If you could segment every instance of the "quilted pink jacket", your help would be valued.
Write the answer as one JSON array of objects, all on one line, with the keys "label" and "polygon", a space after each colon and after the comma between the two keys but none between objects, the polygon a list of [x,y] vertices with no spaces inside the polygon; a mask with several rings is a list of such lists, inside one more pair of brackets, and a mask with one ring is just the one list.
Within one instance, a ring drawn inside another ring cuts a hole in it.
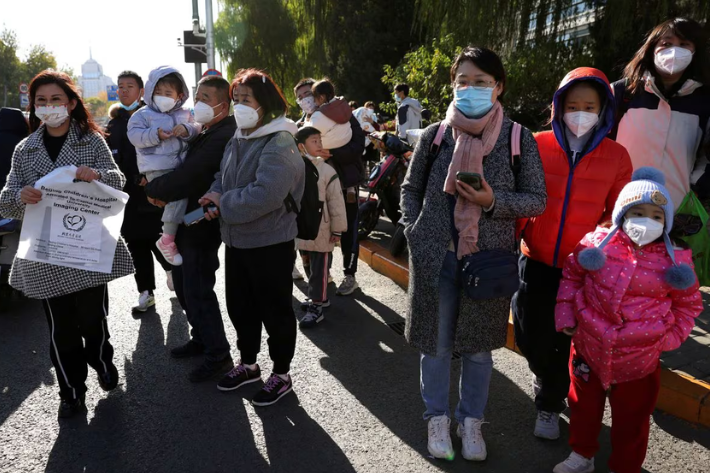
[{"label": "quilted pink jacket", "polygon": [[[663,276],[672,263],[663,243],[652,243],[637,251],[626,234],[620,229],[604,249],[606,260],[604,267],[597,271],[587,271],[578,264],[577,255],[584,249],[598,245],[608,233],[607,229],[599,228],[586,235],[565,263],[556,306],[556,330],[579,326],[573,340],[576,350],[599,378],[604,387],[645,377],[657,369],[661,352],[677,349],[689,335],[694,325],[694,319],[704,310],[698,283],[685,290],[674,290],[665,281]],[[692,265],[691,250],[675,249],[676,262]]]}]

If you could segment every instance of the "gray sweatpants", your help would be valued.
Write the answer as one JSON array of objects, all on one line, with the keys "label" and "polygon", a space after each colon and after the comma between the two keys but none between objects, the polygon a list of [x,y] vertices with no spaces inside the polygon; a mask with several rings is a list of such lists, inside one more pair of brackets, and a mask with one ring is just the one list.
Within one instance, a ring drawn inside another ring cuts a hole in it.
[{"label": "gray sweatpants", "polygon": [[[187,199],[183,199],[168,203],[163,210],[162,220],[163,224],[163,233],[169,235],[175,236],[179,226],[183,221],[187,206]],[[172,172],[172,170],[162,170],[158,171],[149,171],[145,173],[146,178],[149,182],[156,178]]]},{"label": "gray sweatpants", "polygon": [[309,287],[309,298],[315,303],[319,303],[327,300],[328,272],[332,262],[332,253],[325,253],[308,251],[304,252],[309,256],[310,262],[310,275],[308,279]]}]

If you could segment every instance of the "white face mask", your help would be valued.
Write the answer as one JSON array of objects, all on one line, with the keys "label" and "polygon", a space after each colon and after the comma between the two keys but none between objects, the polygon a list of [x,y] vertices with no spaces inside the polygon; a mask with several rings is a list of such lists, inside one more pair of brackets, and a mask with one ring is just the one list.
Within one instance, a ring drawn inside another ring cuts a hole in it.
[{"label": "white face mask", "polygon": [[161,112],[166,113],[173,109],[178,101],[169,97],[161,96],[154,96],[153,101],[156,106]]},{"label": "white face mask", "polygon": [[[214,108],[203,102],[196,102],[194,109],[194,117],[196,122],[203,125],[209,123],[213,120],[218,116],[222,114],[222,111],[217,115],[214,114]],[[217,105],[218,107],[221,103]]]},{"label": "white face mask", "polygon": [[693,54],[690,50],[680,47],[671,47],[662,50],[655,54],[654,59],[654,64],[659,71],[671,75],[684,71],[691,63],[693,58]]},{"label": "white face mask", "polygon": [[234,107],[234,115],[236,123],[238,128],[243,129],[250,129],[256,126],[259,120],[258,111],[261,107],[256,110],[244,104],[239,104]]},{"label": "white face mask", "polygon": [[598,123],[599,117],[597,114],[583,111],[578,111],[574,112],[568,112],[564,114],[563,119],[568,128],[575,136],[579,137],[584,135]]},{"label": "white face mask", "polygon": [[299,106],[305,113],[310,115],[315,111],[316,107],[315,100],[313,96],[309,96],[297,101]]},{"label": "white face mask", "polygon": [[647,217],[634,217],[632,218],[627,218],[623,224],[623,230],[633,242],[640,246],[646,245],[658,239],[663,233],[665,225],[660,222]]},{"label": "white face mask", "polygon": [[59,105],[55,106],[43,106],[35,107],[35,115],[47,126],[53,128],[61,126],[69,117],[68,109],[66,105]]}]

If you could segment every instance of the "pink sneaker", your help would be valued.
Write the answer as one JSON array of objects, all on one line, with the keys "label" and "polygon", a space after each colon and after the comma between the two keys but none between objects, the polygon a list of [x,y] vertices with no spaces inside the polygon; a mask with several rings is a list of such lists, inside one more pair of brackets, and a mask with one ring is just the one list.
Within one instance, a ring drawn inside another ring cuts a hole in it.
[{"label": "pink sneaker", "polygon": [[164,235],[156,242],[156,247],[160,250],[163,256],[170,264],[174,266],[178,266],[182,265],[183,261],[181,256],[174,241],[167,241]]}]

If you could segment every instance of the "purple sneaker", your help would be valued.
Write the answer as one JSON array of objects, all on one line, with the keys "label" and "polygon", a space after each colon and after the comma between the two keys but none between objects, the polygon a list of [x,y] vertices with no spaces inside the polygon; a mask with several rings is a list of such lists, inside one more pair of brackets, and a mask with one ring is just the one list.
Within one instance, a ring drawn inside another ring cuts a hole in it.
[{"label": "purple sneaker", "polygon": [[291,378],[289,374],[287,382],[273,372],[260,392],[256,394],[251,403],[256,406],[268,406],[274,404],[291,391],[293,386]]},{"label": "purple sneaker", "polygon": [[224,376],[217,386],[220,391],[232,391],[244,385],[256,382],[261,381],[261,372],[257,363],[256,369],[252,370],[243,365],[240,361],[236,366]]}]

